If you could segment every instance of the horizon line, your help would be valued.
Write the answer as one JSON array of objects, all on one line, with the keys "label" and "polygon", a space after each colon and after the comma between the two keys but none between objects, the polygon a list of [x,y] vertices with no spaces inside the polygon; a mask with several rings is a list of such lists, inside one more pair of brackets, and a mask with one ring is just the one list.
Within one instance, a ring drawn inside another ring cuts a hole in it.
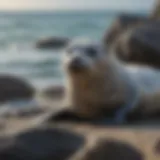
[{"label": "horizon line", "polygon": [[108,8],[93,8],[95,9],[90,8],[86,8],[82,9],[84,8],[72,9],[62,9],[60,8],[56,9],[52,8],[54,9],[0,9],[0,12],[58,12],[56,11],[65,12],[80,11],[97,11],[104,12],[108,11],[121,12],[138,12],[136,11],[143,12],[148,12],[152,10],[150,9],[131,9],[133,10],[128,9],[124,9]]}]

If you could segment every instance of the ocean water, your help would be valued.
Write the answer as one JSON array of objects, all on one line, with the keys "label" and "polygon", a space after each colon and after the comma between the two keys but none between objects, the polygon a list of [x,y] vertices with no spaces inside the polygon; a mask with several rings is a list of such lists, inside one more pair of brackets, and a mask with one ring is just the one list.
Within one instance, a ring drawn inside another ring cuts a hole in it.
[{"label": "ocean water", "polygon": [[96,40],[100,40],[119,13],[114,11],[110,12],[104,11],[90,12],[84,11],[86,12],[13,12],[15,13],[7,12],[1,12],[0,15],[0,73],[6,73],[16,75],[24,78],[35,86],[41,88],[54,84],[64,83],[65,78],[61,68],[61,50],[40,50],[35,48],[35,43],[40,39],[54,36],[63,37],[75,38],[76,37],[89,37]]}]

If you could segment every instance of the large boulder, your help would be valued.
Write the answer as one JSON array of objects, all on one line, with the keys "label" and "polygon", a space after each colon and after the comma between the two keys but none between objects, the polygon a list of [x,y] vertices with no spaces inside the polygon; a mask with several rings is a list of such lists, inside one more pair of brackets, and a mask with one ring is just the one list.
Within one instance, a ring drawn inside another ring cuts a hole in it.
[{"label": "large boulder", "polygon": [[119,39],[115,42],[114,46],[114,50],[117,55],[121,60],[131,63],[142,64],[160,68],[160,25],[160,21],[154,21],[156,22],[148,23],[146,24],[138,27],[132,28],[127,31],[119,37]]},{"label": "large boulder", "polygon": [[84,142],[84,138],[81,136],[77,134],[68,131],[64,129],[59,129],[48,127],[40,127],[33,129],[29,129],[26,131],[24,131],[14,135],[5,137],[0,137],[0,159],[3,160],[29,160],[27,159],[34,160],[65,160],[67,159],[81,147],[83,146]]},{"label": "large boulder", "polygon": [[34,94],[34,90],[32,86],[30,85],[24,80],[20,78],[14,76],[8,75],[0,75],[0,102],[2,102],[14,100],[26,99],[30,99],[32,98]]},{"label": "large boulder", "polygon": [[125,32],[128,28],[134,27],[138,25],[140,25],[148,21],[148,18],[140,16],[135,15],[123,14],[121,15],[115,19],[114,23],[113,24],[107,32],[104,37],[104,42],[107,46],[108,47],[112,46],[116,40],[117,40],[119,36]]},{"label": "large boulder", "polygon": [[41,49],[57,49],[62,48],[66,46],[68,44],[69,40],[68,38],[54,37],[49,37],[51,38],[47,38],[39,40],[36,44],[36,48]]}]

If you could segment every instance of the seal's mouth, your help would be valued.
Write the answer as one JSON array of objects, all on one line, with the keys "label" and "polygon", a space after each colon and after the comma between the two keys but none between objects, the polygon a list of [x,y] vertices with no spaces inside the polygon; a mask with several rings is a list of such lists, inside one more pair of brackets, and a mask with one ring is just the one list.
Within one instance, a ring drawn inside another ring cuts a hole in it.
[{"label": "seal's mouth", "polygon": [[70,62],[68,66],[68,70],[72,73],[77,73],[75,74],[79,73],[84,72],[87,68],[83,61],[81,59],[77,58],[76,58]]}]

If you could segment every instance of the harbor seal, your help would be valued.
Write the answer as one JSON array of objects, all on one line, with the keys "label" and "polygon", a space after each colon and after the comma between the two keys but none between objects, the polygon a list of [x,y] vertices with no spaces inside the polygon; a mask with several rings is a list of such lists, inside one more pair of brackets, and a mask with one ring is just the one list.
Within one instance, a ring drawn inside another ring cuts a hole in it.
[{"label": "harbor seal", "polygon": [[116,122],[123,122],[127,117],[134,118],[148,118],[157,115],[160,110],[160,71],[155,69],[139,66],[133,66],[127,65],[122,62],[115,57],[114,58],[114,54],[107,54],[104,49],[102,45],[95,42],[90,41],[86,41],[76,40],[78,41],[71,42],[65,50],[65,58],[63,58],[63,63],[67,79],[66,96],[70,103],[75,114],[76,114],[82,118],[87,118],[92,119],[106,115],[104,116],[114,115]]}]

